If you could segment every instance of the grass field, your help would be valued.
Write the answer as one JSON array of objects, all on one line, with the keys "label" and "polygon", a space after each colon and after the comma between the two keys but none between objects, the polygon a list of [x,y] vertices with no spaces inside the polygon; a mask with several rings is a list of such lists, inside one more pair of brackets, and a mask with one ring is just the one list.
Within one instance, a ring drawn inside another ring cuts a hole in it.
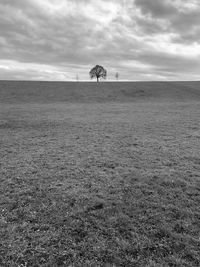
[{"label": "grass field", "polygon": [[0,88],[0,266],[72,266],[77,267],[84,266],[128,266],[173,267],[200,266],[200,82],[185,82],[107,83],[11,82],[1,81]]}]

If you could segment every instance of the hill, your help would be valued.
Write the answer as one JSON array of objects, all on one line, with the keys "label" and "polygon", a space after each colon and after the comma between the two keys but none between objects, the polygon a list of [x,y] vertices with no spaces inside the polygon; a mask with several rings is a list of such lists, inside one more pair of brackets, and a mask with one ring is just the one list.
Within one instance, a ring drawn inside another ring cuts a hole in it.
[{"label": "hill", "polygon": [[200,100],[200,82],[104,82],[100,83],[86,82],[46,82],[24,81],[0,81],[0,103],[5,103],[36,102],[41,103],[64,102],[73,102],[71,103],[81,102],[85,103],[90,102],[105,102],[114,101],[121,102],[144,101],[171,101]]}]

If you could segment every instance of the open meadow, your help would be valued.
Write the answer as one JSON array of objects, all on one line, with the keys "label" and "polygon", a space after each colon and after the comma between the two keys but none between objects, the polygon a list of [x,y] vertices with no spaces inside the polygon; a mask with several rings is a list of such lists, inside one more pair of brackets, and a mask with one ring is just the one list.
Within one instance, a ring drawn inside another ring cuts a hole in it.
[{"label": "open meadow", "polygon": [[66,83],[58,82],[32,82],[0,81],[0,266],[27,266],[72,266],[76,267],[89,266],[163,267],[172,266],[183,267],[200,266],[200,82],[141,82],[136,83],[108,82],[97,83],[89,82]]}]

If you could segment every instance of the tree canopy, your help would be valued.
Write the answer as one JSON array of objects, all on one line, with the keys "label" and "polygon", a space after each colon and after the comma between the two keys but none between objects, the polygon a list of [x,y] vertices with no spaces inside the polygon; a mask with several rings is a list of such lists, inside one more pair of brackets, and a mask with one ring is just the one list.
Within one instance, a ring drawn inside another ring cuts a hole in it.
[{"label": "tree canopy", "polygon": [[105,69],[101,66],[99,65],[97,65],[91,69],[89,73],[89,74],[91,78],[91,79],[96,78],[97,80],[98,83],[100,78],[104,78],[105,79],[107,75],[107,73],[106,69]]}]

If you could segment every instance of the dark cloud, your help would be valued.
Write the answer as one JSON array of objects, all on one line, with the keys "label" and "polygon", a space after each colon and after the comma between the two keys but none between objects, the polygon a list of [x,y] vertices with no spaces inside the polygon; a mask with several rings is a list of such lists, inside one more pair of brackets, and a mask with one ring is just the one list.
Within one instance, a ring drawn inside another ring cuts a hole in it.
[{"label": "dark cloud", "polygon": [[199,35],[200,27],[200,4],[195,1],[190,1],[189,5],[187,1],[169,0],[162,1],[158,0],[149,1],[147,0],[135,0],[135,4],[141,11],[144,16],[137,18],[138,23],[141,27],[144,32],[147,33],[158,34],[163,32],[172,33],[176,35],[173,39],[173,41],[181,43],[191,43],[200,41]]},{"label": "dark cloud", "polygon": [[177,13],[177,9],[172,3],[172,1],[164,0],[151,0],[153,1],[145,0],[135,0],[136,7],[137,6],[138,6],[144,14],[149,14],[153,16],[154,17],[162,18],[165,17],[169,18],[170,17]]},{"label": "dark cloud", "polygon": [[189,43],[198,42],[200,43],[199,33],[200,31],[200,7],[199,10],[194,10],[186,13],[186,12],[181,13],[181,14],[173,19],[171,26],[177,34],[178,36],[179,34],[179,38],[176,38],[180,41],[182,40],[184,43],[184,40]]}]

